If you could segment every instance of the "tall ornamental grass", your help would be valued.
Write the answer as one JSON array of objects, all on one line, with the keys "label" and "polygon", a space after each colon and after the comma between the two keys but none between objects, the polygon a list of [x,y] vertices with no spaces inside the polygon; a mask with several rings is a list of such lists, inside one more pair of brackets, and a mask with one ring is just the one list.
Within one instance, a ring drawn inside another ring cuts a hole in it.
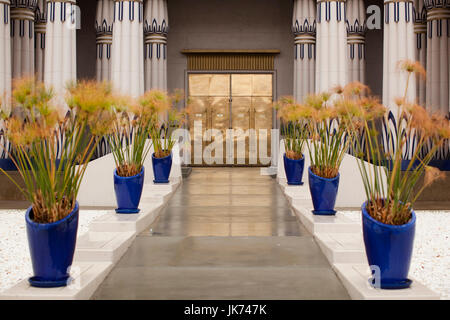
[{"label": "tall ornamental grass", "polygon": [[155,110],[159,108],[159,99],[154,99],[155,91],[149,91],[135,101],[128,97],[117,97],[113,98],[115,114],[111,132],[108,136],[118,175],[122,177],[129,177],[134,176],[140,173],[143,167],[144,162],[150,151],[152,145],[149,140],[151,131],[155,124]]},{"label": "tall ornamental grass", "polygon": [[[386,141],[395,141],[395,145],[383,146],[379,143],[384,134],[378,130],[380,123],[388,123],[388,109],[375,101],[375,99],[362,97],[356,94],[348,94],[340,105],[343,113],[347,110],[348,119],[347,123],[350,131],[359,132],[360,136],[354,139],[359,159],[358,163],[367,198],[367,211],[375,219],[383,223],[391,225],[403,225],[410,221],[414,204],[424,189],[436,180],[443,176],[439,170],[428,165],[437,151],[450,137],[450,128],[449,121],[439,114],[430,114],[421,106],[407,100],[410,79],[417,74],[424,76],[425,72],[419,63],[411,61],[403,61],[398,64],[401,71],[406,73],[407,77],[404,95],[396,100],[396,124],[394,130],[388,130]],[[415,148],[410,153],[410,160],[406,170],[402,170],[403,155],[409,141],[414,141]],[[415,187],[422,176],[424,176],[424,184],[416,191]],[[422,155],[422,149],[426,146],[431,146],[426,154]],[[370,167],[365,160],[375,165]],[[351,88],[347,88],[350,93]]]},{"label": "tall ornamental grass", "polygon": [[347,151],[350,143],[350,139],[346,138],[347,131],[341,121],[335,121],[338,117],[338,111],[334,103],[341,93],[339,88],[333,95],[334,99],[330,99],[332,96],[328,93],[324,93],[313,95],[309,95],[305,100],[303,105],[305,118],[307,120],[310,139],[307,145],[311,161],[311,171],[318,176],[329,179],[334,178],[339,175],[339,169],[345,154]]},{"label": "tall ornamental grass", "polygon": [[145,101],[149,104],[154,106],[153,121],[154,124],[150,133],[153,144],[155,157],[158,158],[163,158],[170,155],[176,142],[171,135],[171,130],[178,128],[182,125],[185,120],[185,111],[181,109],[178,109],[178,105],[182,98],[183,94],[180,92],[176,92],[170,96],[163,92],[159,91],[151,91]]},{"label": "tall ornamental grass", "polygon": [[[13,85],[12,100],[12,112],[8,113],[2,112],[5,125],[5,134],[12,146],[9,156],[17,168],[25,184],[24,189],[2,169],[0,170],[8,176],[31,203],[33,211],[33,220],[38,223],[50,223],[58,221],[65,217],[74,209],[77,196],[83,176],[96,146],[97,137],[102,136],[107,130],[110,124],[110,105],[107,97],[109,93],[107,88],[101,84],[93,82],[80,82],[70,86],[66,100],[67,106],[56,105],[53,90],[32,78],[24,78],[15,81]],[[91,134],[88,135],[88,127]]]},{"label": "tall ornamental grass", "polygon": [[302,159],[305,146],[309,135],[307,123],[305,117],[305,110],[301,105],[296,103],[292,98],[284,97],[275,106],[278,111],[283,124],[286,155],[289,159],[297,160]]}]

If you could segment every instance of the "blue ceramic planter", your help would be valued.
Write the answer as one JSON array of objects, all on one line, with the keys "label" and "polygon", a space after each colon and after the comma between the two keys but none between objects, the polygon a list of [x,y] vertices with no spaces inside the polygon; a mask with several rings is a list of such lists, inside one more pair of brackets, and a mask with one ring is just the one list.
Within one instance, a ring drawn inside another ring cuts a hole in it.
[{"label": "blue ceramic planter", "polygon": [[169,183],[169,179],[172,165],[172,154],[166,157],[162,158],[155,158],[154,153],[152,155],[152,160],[154,176],[154,183],[159,184],[165,184]]},{"label": "blue ceramic planter", "polygon": [[79,213],[79,207],[77,202],[74,209],[68,216],[63,219],[54,223],[44,224],[37,223],[33,221],[33,216],[32,207],[28,208],[25,216],[28,241],[34,274],[29,280],[30,285],[36,287],[60,287],[65,286],[69,283],[70,277],[69,273],[72,263],[76,244]]},{"label": "blue ceramic planter", "polygon": [[[378,266],[380,278],[378,283],[382,289],[398,289],[407,288],[411,285],[412,281],[407,279],[413,250],[416,216],[413,210],[411,221],[406,224],[398,226],[384,224],[376,220],[370,216],[366,209],[367,202],[362,205],[363,236],[368,260],[370,266]],[[373,285],[378,284],[375,278],[368,281]]]},{"label": "blue ceramic planter", "polygon": [[123,214],[132,214],[139,213],[140,209],[138,209],[142,193],[144,181],[144,175],[145,171],[143,166],[141,172],[137,175],[130,177],[122,177],[117,175],[117,169],[114,170],[114,186],[118,208],[116,209],[116,213]]},{"label": "blue ceramic planter", "polygon": [[303,185],[302,179],[303,175],[305,159],[304,161],[304,155],[302,155],[302,159],[297,160],[289,159],[284,153],[284,166],[288,185]]},{"label": "blue ceramic planter", "polygon": [[324,178],[316,175],[311,171],[311,167],[308,168],[309,178],[309,186],[314,208],[313,214],[318,215],[334,215],[337,213],[334,209],[336,201],[338,191],[340,175],[339,173],[337,177],[330,179]]}]

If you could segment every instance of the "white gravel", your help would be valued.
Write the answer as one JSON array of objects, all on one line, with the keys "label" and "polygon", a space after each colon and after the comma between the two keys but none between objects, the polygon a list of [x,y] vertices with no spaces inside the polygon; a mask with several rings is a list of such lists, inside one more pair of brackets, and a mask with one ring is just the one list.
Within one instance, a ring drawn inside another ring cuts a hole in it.
[{"label": "white gravel", "polygon": [[[450,300],[450,217],[450,211],[416,211],[417,220],[416,225],[416,231],[413,256],[410,271],[410,275],[430,288],[440,294],[442,299]],[[353,220],[361,223],[361,212],[351,211],[346,211],[341,213]]]},{"label": "white gravel", "polygon": [[[14,285],[18,282],[32,275],[32,268],[29,253],[25,225],[25,210],[0,210],[0,292]],[[88,231],[89,224],[98,217],[107,213],[108,211],[81,210],[80,213],[78,234],[81,235]]]}]

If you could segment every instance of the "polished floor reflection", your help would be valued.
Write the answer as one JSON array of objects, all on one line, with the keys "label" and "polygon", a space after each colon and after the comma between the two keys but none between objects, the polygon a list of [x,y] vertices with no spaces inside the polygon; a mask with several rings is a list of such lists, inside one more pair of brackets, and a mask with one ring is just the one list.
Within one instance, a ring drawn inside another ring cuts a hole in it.
[{"label": "polished floor reflection", "polygon": [[348,295],[312,237],[291,212],[286,200],[273,178],[261,176],[257,168],[194,168],[189,178],[185,180],[155,223],[139,236],[94,295],[94,299],[203,299],[349,299]]},{"label": "polished floor reflection", "polygon": [[204,169],[198,168],[193,170],[189,178],[184,181],[182,186],[173,197],[165,211],[160,217],[144,234],[159,236],[298,236],[306,232],[304,228],[293,215],[285,198],[272,178],[259,175],[259,168],[218,168]]}]

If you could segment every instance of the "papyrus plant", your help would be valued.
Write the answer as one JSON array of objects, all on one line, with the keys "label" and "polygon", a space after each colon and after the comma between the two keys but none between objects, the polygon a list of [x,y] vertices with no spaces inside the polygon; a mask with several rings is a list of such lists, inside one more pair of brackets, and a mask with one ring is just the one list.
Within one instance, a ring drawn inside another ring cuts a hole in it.
[{"label": "papyrus plant", "polygon": [[303,106],[297,103],[291,97],[283,97],[275,106],[278,110],[280,118],[283,124],[283,132],[285,143],[286,156],[290,159],[297,160],[303,158],[303,151],[309,135],[305,112],[307,112]]},{"label": "papyrus plant", "polygon": [[113,98],[113,102],[115,114],[111,132],[108,136],[118,175],[124,177],[129,177],[134,176],[140,173],[143,167],[144,162],[151,148],[152,144],[148,141],[155,119],[154,115],[156,111],[151,98],[152,93],[148,92],[135,101],[133,99],[122,96]]},{"label": "papyrus plant", "polygon": [[185,112],[178,109],[178,104],[182,98],[182,92],[176,92],[170,96],[164,92],[155,90],[148,92],[143,101],[154,108],[154,124],[151,131],[151,136],[154,148],[155,158],[163,158],[170,155],[176,142],[171,135],[171,130],[180,127],[185,119]]},{"label": "papyrus plant", "polygon": [[304,110],[303,112],[304,116],[307,121],[310,138],[307,145],[311,161],[311,169],[314,174],[324,178],[334,178],[338,175],[340,166],[350,143],[350,139],[346,138],[347,131],[344,124],[338,121],[338,114],[337,109],[334,103],[341,93],[341,89],[337,89],[333,96],[328,93],[309,95],[305,100],[303,106]]},{"label": "papyrus plant", "polygon": [[[74,208],[80,185],[88,163],[95,149],[96,137],[103,135],[109,125],[109,107],[106,88],[96,83],[90,82],[82,82],[70,86],[66,102],[67,106],[56,105],[52,103],[54,96],[53,92],[43,84],[30,77],[14,81],[12,97],[12,113],[3,115],[5,123],[5,133],[12,146],[9,156],[17,168],[20,175],[23,179],[25,187],[21,188],[4,170],[0,169],[9,177],[32,204],[34,221],[40,223],[50,223],[58,221],[67,216]],[[91,134],[87,134],[88,128]]]},{"label": "papyrus plant", "polygon": [[[388,109],[377,103],[370,103],[374,100],[352,95],[341,105],[342,109],[346,109],[358,119],[348,122],[350,130],[359,131],[362,135],[362,139],[355,139],[359,166],[368,202],[367,211],[373,218],[383,223],[391,225],[401,225],[410,221],[414,204],[424,189],[441,176],[439,170],[428,166],[436,151],[446,139],[450,139],[450,129],[449,122],[443,116],[435,114],[431,115],[421,106],[407,101],[409,82],[414,73],[424,74],[424,70],[418,63],[410,61],[404,61],[399,64],[402,71],[407,73],[406,87],[404,96],[397,99],[396,123],[394,128],[388,131],[387,141],[395,140],[395,145],[384,146],[380,144],[382,133],[377,129],[382,121],[388,124]],[[406,170],[402,170],[403,155],[409,139],[416,146],[410,153],[410,160]],[[421,176],[425,176],[424,184],[417,190],[415,187]],[[428,153],[422,155],[421,150],[429,142],[431,146]],[[354,124],[361,124],[362,128],[357,128]],[[369,166],[367,162],[374,164]]]}]

